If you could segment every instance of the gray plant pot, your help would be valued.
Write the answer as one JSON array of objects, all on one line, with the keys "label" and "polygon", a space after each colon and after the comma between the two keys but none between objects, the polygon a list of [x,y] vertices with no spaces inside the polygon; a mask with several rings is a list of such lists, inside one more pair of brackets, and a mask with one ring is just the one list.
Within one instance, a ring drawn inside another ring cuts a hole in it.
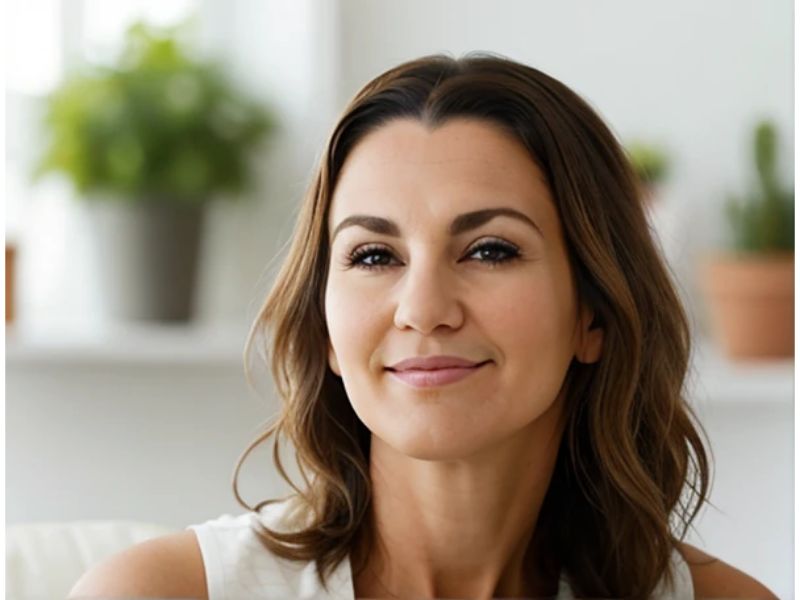
[{"label": "gray plant pot", "polygon": [[112,319],[128,321],[187,321],[193,317],[199,248],[205,214],[204,202],[189,206],[181,206],[163,202],[127,202],[114,199],[93,198],[89,202],[89,212],[93,234],[102,291],[108,314]]}]

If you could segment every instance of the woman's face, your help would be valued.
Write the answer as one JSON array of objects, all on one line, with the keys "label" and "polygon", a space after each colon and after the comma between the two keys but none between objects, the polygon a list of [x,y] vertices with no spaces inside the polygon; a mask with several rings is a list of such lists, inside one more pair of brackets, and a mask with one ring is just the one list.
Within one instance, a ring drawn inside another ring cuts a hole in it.
[{"label": "woman's face", "polygon": [[[344,165],[333,196],[328,225],[331,258],[325,296],[325,312],[330,337],[329,366],[342,380],[353,409],[372,434],[402,453],[421,459],[437,460],[461,458],[528,431],[543,414],[561,410],[561,386],[573,355],[583,362],[595,362],[600,356],[602,331],[588,329],[592,313],[577,314],[577,302],[558,214],[542,173],[521,144],[498,127],[476,120],[456,119],[431,132],[415,120],[395,120],[370,133],[354,147]],[[426,376],[409,374],[405,380],[387,368],[403,360],[434,355],[456,356],[484,365],[467,371],[450,371],[467,375],[456,381],[422,387],[412,381]]]}]

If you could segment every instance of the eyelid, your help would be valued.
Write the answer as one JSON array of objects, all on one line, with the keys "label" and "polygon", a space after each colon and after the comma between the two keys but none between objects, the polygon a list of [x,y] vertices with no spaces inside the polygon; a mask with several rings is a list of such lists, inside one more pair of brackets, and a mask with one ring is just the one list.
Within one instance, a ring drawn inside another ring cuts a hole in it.
[{"label": "eyelid", "polygon": [[[396,252],[391,245],[381,242],[367,242],[354,245],[350,250],[346,252],[347,256],[352,256],[354,253],[370,249],[379,250],[386,250],[396,254]],[[471,243],[467,249],[467,253],[472,248],[482,243],[492,242],[509,246],[518,251],[520,250],[520,246],[506,239],[496,236],[489,235],[481,237]]]},{"label": "eyelid", "polygon": [[506,245],[512,247],[517,250],[520,249],[518,245],[505,239],[495,236],[485,236],[480,238],[468,246],[471,248],[480,243],[490,242],[494,242],[502,245]]}]

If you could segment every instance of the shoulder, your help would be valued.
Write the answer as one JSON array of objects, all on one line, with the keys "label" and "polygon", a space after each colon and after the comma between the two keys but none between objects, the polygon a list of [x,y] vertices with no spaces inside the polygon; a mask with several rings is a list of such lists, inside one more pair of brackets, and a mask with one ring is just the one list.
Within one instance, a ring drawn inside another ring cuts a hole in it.
[{"label": "shoulder", "polygon": [[69,598],[175,597],[208,599],[205,571],[199,546],[194,531],[187,530],[151,539],[135,545],[102,561],[90,569],[79,579],[70,592]]},{"label": "shoulder", "polygon": [[679,543],[678,548],[680,553],[688,564],[692,579],[696,599],[711,598],[741,598],[778,600],[776,596],[766,587],[758,581],[745,573],[689,544]]}]

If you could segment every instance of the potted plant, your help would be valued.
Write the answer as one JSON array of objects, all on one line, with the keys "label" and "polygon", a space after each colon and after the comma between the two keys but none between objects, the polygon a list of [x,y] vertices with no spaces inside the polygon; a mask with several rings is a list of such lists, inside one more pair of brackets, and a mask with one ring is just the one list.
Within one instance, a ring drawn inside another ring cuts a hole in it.
[{"label": "potted plant", "polygon": [[664,258],[669,262],[674,270],[680,267],[680,255],[684,246],[684,231],[680,226],[678,210],[680,206],[657,199],[658,188],[667,178],[671,170],[671,159],[663,146],[636,138],[625,145],[626,154],[638,181],[641,196],[654,240],[658,243]]},{"label": "potted plant", "polygon": [[787,357],[794,355],[794,191],[779,184],[776,166],[777,137],[774,125],[769,121],[762,121],[754,128],[753,153],[758,179],[758,189],[743,198],[729,195],[725,209],[732,240],[730,248],[705,260],[701,267],[700,285],[706,295],[713,335],[730,358]]},{"label": "potted plant", "polygon": [[634,140],[625,147],[631,164],[635,171],[642,186],[644,199],[650,204],[654,203],[656,187],[667,177],[669,170],[669,161],[666,151],[657,145],[638,140]]},{"label": "potted plant", "polygon": [[48,141],[32,175],[35,180],[54,170],[66,175],[89,208],[97,243],[101,280],[110,314],[121,319],[184,320],[191,319],[200,240],[206,205],[220,195],[235,198],[251,186],[251,170],[248,160],[254,148],[277,126],[271,112],[233,90],[217,64],[192,58],[179,41],[183,25],[158,30],[139,21],[127,30],[124,47],[112,67],[90,66],[70,75],[47,99],[44,121]]}]

